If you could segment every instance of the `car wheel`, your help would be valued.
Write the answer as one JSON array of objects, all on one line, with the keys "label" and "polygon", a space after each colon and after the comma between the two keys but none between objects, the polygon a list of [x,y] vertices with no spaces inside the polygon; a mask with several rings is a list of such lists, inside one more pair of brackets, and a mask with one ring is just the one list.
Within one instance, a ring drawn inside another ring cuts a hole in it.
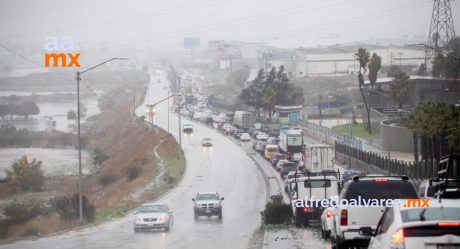
[{"label": "car wheel", "polygon": [[335,244],[332,245],[332,248],[335,249],[348,249],[349,247],[349,246],[346,242],[342,242],[337,240],[336,239]]},{"label": "car wheel", "polygon": [[302,222],[304,227],[309,227],[309,219],[306,219]]},{"label": "car wheel", "polygon": [[166,228],[165,226],[165,231],[168,232],[170,231],[170,221],[167,226]]},{"label": "car wheel", "polygon": [[222,212],[220,212],[218,216],[218,217],[221,221],[222,217]]},{"label": "car wheel", "polygon": [[197,220],[199,216],[197,216],[199,215],[195,213],[194,215],[194,219]]},{"label": "car wheel", "polygon": [[302,227],[302,223],[301,218],[296,215],[294,217],[294,223],[297,228],[301,228]]}]

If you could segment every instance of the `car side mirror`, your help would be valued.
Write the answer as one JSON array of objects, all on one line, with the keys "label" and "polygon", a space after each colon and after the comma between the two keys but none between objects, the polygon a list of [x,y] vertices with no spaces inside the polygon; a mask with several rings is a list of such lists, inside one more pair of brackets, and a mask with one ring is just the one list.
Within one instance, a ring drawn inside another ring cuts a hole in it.
[{"label": "car side mirror", "polygon": [[224,200],[224,197],[221,197],[221,200]]},{"label": "car side mirror", "polygon": [[359,230],[359,234],[361,235],[368,236],[374,236],[374,234],[371,227],[361,227]]},{"label": "car side mirror", "polygon": [[195,201],[195,198],[192,198],[192,201]]},{"label": "car side mirror", "polygon": [[138,214],[139,212],[139,210],[137,210],[133,212],[135,213],[133,214]]}]

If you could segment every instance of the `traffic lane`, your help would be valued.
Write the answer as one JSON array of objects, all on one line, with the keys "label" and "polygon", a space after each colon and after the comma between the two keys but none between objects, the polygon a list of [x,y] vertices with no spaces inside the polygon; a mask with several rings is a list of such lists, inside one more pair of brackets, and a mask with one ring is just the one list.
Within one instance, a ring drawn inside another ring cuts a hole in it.
[{"label": "traffic lane", "polygon": [[[200,247],[245,248],[255,229],[260,226],[260,213],[263,209],[266,201],[266,188],[263,177],[252,160],[247,155],[245,151],[219,132],[200,123],[182,117],[182,124],[190,123],[194,125],[194,131],[192,135],[186,135],[182,133],[182,146],[187,159],[187,170],[180,191],[174,191],[169,196],[171,200],[170,204],[174,211],[176,223],[168,240],[168,248],[196,248]],[[217,191],[225,198],[223,205],[223,218],[222,223],[215,219],[200,218],[197,222],[194,221],[192,203],[191,199],[200,191]],[[168,103],[165,101],[157,105],[155,124],[166,130],[168,125]],[[167,89],[152,85],[150,96],[152,102],[168,97]],[[169,128],[171,133],[177,137],[182,128],[179,127],[177,114],[170,113]],[[213,147],[203,148],[201,142],[204,137],[209,137],[213,142]],[[166,77],[161,82],[167,82]]]},{"label": "traffic lane", "polygon": [[[317,221],[312,221],[310,226],[306,228],[294,228],[290,229],[291,233],[293,234],[294,244],[301,248],[331,248],[331,244],[329,240],[326,240],[321,237],[321,224],[319,220]],[[267,176],[272,179],[271,183],[274,183],[278,186],[274,187],[277,189],[271,189],[269,193],[277,193],[281,192],[285,201],[285,202],[289,202],[289,198],[284,191],[284,179],[281,178],[279,172],[273,167],[269,161],[264,158],[259,152],[255,151],[252,147],[252,143],[253,139],[249,142],[242,142],[236,139],[233,140],[242,146],[242,148],[256,160],[262,168]],[[274,248],[277,248],[274,242]]]},{"label": "traffic lane", "polygon": [[[168,240],[168,245],[174,248],[207,247],[244,248],[253,232],[260,224],[260,212],[263,208],[266,194],[263,180],[259,172],[245,152],[219,133],[205,126],[182,117],[182,124],[189,123],[194,124],[194,131],[192,135],[182,134],[182,146],[187,159],[187,170],[180,191],[174,191],[170,194],[171,200],[170,205],[174,212],[176,222]],[[195,196],[198,191],[215,191],[225,197],[223,209],[223,222],[214,219],[200,218],[198,222],[194,222],[191,198]],[[168,101],[156,105],[157,110],[155,118],[155,124],[165,129],[168,129]],[[168,96],[167,90],[152,83],[149,95],[152,103]],[[179,125],[177,114],[170,113],[169,128],[171,133],[177,138],[182,129]],[[205,137],[212,138],[213,146],[209,148],[203,148],[200,141]],[[163,78],[161,82],[166,83],[167,79]]]},{"label": "traffic lane", "polygon": [[[31,241],[3,246],[5,248],[37,248],[41,247],[52,248],[194,248],[202,247],[207,248],[245,248],[253,232],[260,224],[260,212],[263,208],[266,195],[264,181],[254,164],[244,151],[222,135],[213,130],[196,123],[193,136],[183,136],[183,146],[187,159],[187,169],[183,180],[176,189],[158,201],[166,203],[173,209],[175,223],[170,233],[160,232],[145,232],[134,234],[132,225],[133,215],[128,216],[117,221],[55,237],[43,238],[36,241]],[[225,197],[222,223],[215,219],[202,218],[196,222],[193,217],[192,203],[191,199],[198,191],[217,190]],[[158,125],[164,127],[167,122],[167,112],[158,112],[156,119]],[[202,148],[201,143],[202,136],[211,137],[215,145],[211,148]],[[177,132],[177,119],[171,119],[171,132]],[[161,104],[157,107],[161,110],[165,108]],[[145,111],[145,106],[140,108]]]}]

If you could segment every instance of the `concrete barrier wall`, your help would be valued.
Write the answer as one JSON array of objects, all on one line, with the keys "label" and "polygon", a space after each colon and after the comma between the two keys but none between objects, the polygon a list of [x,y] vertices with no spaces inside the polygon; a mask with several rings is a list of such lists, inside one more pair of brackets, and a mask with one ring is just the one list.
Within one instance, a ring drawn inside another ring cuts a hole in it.
[{"label": "concrete barrier wall", "polygon": [[396,125],[400,122],[400,118],[396,118],[394,119],[388,119],[380,122],[380,137],[381,145],[386,151],[390,147],[392,151],[399,151],[403,152],[412,153],[414,148],[413,134],[408,128]]}]

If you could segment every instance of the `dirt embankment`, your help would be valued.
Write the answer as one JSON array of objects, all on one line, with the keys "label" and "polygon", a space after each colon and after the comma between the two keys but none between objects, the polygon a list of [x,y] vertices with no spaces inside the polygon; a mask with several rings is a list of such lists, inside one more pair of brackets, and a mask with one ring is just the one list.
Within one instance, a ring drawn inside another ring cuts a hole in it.
[{"label": "dirt embankment", "polygon": [[[157,128],[152,129],[148,124],[141,119],[132,115],[132,95],[124,89],[120,88],[106,94],[100,103],[102,112],[84,127],[84,132],[90,148],[97,148],[108,157],[99,167],[98,173],[84,177],[84,193],[96,208],[96,220],[114,217],[121,214],[125,211],[153,198],[157,197],[175,185],[181,177],[185,170],[185,159],[174,138],[164,130]],[[54,212],[47,216],[32,220],[22,225],[14,225],[9,230],[8,237],[19,234],[31,229],[36,229],[42,234],[50,233],[79,225],[74,221],[66,222],[59,219],[58,215]],[[53,192],[55,196],[68,196],[78,193],[78,177],[63,177],[47,181],[45,191]],[[145,187],[153,180],[159,169],[159,161],[154,154],[154,147],[161,143],[157,151],[163,162],[168,165],[159,182],[152,187],[146,188]],[[145,189],[134,199],[133,193],[144,187]],[[139,105],[144,100],[140,96],[137,100]]]}]

